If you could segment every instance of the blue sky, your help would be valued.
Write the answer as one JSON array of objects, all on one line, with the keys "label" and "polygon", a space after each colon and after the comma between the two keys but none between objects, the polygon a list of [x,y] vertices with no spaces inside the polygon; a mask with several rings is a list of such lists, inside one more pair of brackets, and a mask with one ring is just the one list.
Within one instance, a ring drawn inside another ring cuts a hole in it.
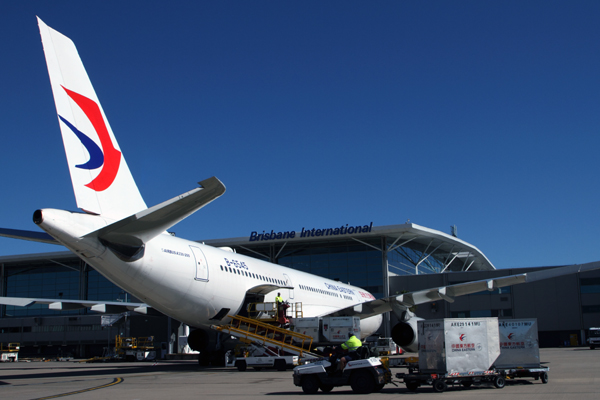
[{"label": "blue sky", "polygon": [[[74,41],[146,203],[153,205],[194,188],[199,181],[215,175],[227,185],[227,194],[173,228],[178,236],[196,240],[248,236],[253,231],[373,224],[377,226],[411,222],[447,233],[457,224],[459,237],[481,249],[497,268],[571,264],[600,260],[598,156],[600,145],[600,1],[380,1],[224,2],[180,1],[33,1],[0,3],[1,61],[0,65],[1,227],[36,231],[31,215],[38,208],[76,209],[35,16]],[[55,251],[63,248],[0,237],[0,255]]]}]

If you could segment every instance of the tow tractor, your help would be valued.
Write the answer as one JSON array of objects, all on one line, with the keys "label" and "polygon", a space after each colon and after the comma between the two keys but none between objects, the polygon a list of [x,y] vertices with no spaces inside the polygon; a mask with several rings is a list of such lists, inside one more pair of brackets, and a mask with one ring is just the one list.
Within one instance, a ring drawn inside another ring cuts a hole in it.
[{"label": "tow tractor", "polygon": [[[346,367],[341,372],[337,368],[337,363],[332,363],[329,358],[322,358],[294,368],[293,376],[294,384],[301,387],[304,393],[309,394],[313,394],[317,393],[319,389],[325,393],[330,392],[334,387],[347,386],[349,385],[355,393],[364,394],[380,391],[386,384],[391,382],[392,375],[387,363],[387,358],[372,357],[370,358],[354,360],[347,363]],[[359,355],[364,356],[364,353],[359,350]]]},{"label": "tow tractor", "polygon": [[600,347],[600,327],[592,327],[588,329],[588,337],[587,341],[591,350],[595,349],[597,345],[598,346]]}]

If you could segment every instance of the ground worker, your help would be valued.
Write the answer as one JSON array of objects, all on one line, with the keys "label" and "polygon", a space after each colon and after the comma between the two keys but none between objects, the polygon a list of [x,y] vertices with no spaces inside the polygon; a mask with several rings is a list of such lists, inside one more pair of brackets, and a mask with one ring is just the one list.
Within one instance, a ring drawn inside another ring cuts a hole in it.
[{"label": "ground worker", "polygon": [[283,298],[281,297],[281,293],[278,292],[276,297],[275,299],[277,311],[277,320],[280,321],[282,320],[283,314]]},{"label": "ground worker", "polygon": [[346,355],[340,359],[340,363],[338,365],[338,370],[343,370],[348,362],[352,360],[355,360],[359,358],[358,353],[355,351],[362,346],[362,342],[353,333],[349,333],[349,338],[346,342],[341,345],[341,348],[348,351]]}]

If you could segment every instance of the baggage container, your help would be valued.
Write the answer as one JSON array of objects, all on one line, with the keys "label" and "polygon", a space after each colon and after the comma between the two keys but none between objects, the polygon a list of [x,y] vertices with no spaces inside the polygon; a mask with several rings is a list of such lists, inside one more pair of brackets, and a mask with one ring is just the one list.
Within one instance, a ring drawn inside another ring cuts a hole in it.
[{"label": "baggage container", "polygon": [[499,333],[501,353],[494,364],[496,368],[502,369],[509,368],[535,368],[540,367],[540,363],[538,333],[537,319],[512,319],[508,320],[499,320]]},{"label": "baggage container", "polygon": [[450,318],[435,320],[424,320],[418,322],[419,357],[419,370],[423,373],[432,373],[445,374],[477,372],[488,371],[500,354],[498,318]]},{"label": "baggage container", "polygon": [[296,318],[292,319],[292,329],[294,332],[303,334],[312,337],[313,341],[316,343],[320,341],[320,317],[311,317],[309,318]]},{"label": "baggage container", "polygon": [[350,332],[354,334],[357,338],[361,339],[360,321],[360,317],[322,317],[322,325],[323,323],[322,333],[326,342],[333,343],[342,343],[348,340]]}]

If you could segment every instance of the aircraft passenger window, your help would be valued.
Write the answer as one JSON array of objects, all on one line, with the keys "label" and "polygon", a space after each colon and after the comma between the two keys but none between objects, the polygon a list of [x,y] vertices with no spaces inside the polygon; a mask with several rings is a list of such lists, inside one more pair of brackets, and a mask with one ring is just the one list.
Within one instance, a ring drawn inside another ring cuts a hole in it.
[{"label": "aircraft passenger window", "polygon": [[220,267],[223,272],[223,266],[221,265]]}]

